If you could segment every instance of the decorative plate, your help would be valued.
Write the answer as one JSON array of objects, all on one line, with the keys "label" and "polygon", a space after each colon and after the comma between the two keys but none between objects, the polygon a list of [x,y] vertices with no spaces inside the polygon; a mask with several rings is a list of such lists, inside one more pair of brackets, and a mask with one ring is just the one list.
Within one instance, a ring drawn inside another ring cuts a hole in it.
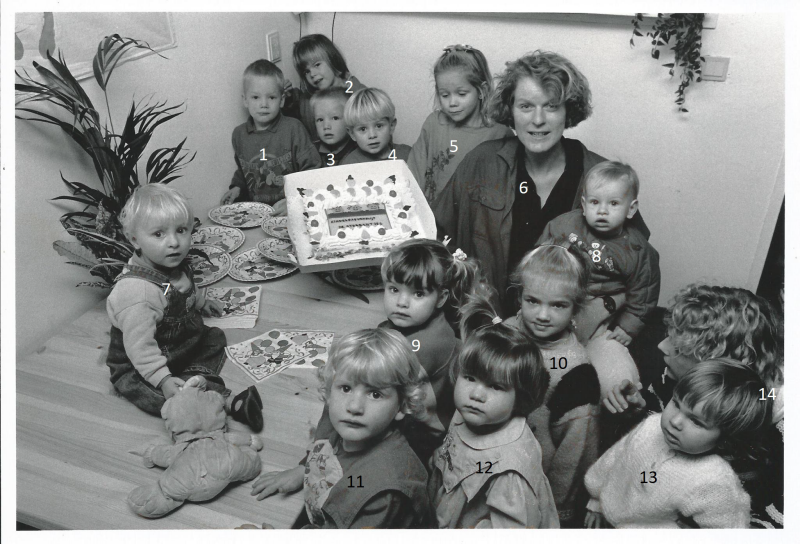
[{"label": "decorative plate", "polygon": [[262,281],[274,279],[284,276],[293,272],[297,269],[297,265],[277,263],[268,259],[259,252],[258,248],[252,248],[239,254],[233,259],[233,263],[230,269],[229,275],[236,280],[245,282]]},{"label": "decorative plate", "polygon": [[285,215],[281,217],[266,217],[261,224],[262,229],[269,235],[284,240],[290,240],[288,229],[288,219]]},{"label": "decorative plate", "polygon": [[197,287],[202,287],[215,282],[223,278],[231,270],[232,260],[230,255],[218,247],[209,245],[193,245],[191,249],[198,249],[205,252],[208,256],[209,260],[204,259],[202,256],[189,254],[189,257],[193,271],[193,279]]},{"label": "decorative plate", "polygon": [[290,241],[272,238],[267,238],[258,243],[257,248],[260,253],[273,261],[290,264],[297,264],[297,260],[294,251],[294,247]]},{"label": "decorative plate", "polygon": [[380,266],[371,266],[358,268],[334,270],[331,277],[332,281],[338,285],[350,289],[361,291],[378,291],[384,289]]},{"label": "decorative plate", "polygon": [[231,227],[211,225],[200,227],[196,232],[192,234],[192,244],[209,245],[217,247],[228,253],[231,253],[243,245],[245,239],[245,235],[241,230]]},{"label": "decorative plate", "polygon": [[215,222],[229,227],[246,228],[257,227],[267,217],[274,213],[274,209],[270,206],[266,204],[257,202],[240,202],[216,207],[209,211],[209,218]]}]

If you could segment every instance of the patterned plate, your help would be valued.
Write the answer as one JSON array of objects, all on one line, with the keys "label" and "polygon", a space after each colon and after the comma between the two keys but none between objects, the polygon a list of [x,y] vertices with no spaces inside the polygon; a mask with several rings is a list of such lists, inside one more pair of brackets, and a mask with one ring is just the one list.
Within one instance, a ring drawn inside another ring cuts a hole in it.
[{"label": "patterned plate", "polygon": [[208,255],[210,262],[203,258],[202,256],[194,255],[189,256],[193,271],[193,276],[196,287],[206,286],[223,278],[231,270],[232,260],[231,256],[216,246],[206,245],[193,245],[191,249],[198,249],[205,252]]},{"label": "patterned plate", "polygon": [[296,265],[277,263],[266,258],[264,255],[260,254],[258,248],[253,248],[242,252],[233,259],[233,263],[229,273],[231,277],[239,281],[249,282],[270,280],[284,276],[293,272],[297,269]]},{"label": "patterned plate", "polygon": [[267,217],[274,213],[273,208],[267,204],[256,202],[242,202],[219,206],[209,211],[209,218],[215,222],[229,227],[248,228],[257,227]]},{"label": "patterned plate", "polygon": [[262,229],[269,235],[284,240],[290,240],[288,229],[288,219],[285,215],[281,217],[266,217],[261,224]]},{"label": "patterned plate", "polygon": [[361,291],[378,291],[384,289],[380,266],[372,266],[349,269],[341,269],[333,271],[331,278],[334,283],[346,288]]},{"label": "patterned plate", "polygon": [[258,243],[257,248],[260,253],[271,260],[289,264],[297,264],[297,261],[292,243],[289,241],[272,238],[267,238]]},{"label": "patterned plate", "polygon": [[245,242],[245,235],[241,230],[231,227],[219,226],[213,225],[200,227],[192,236],[192,243],[210,245],[217,247],[228,253],[231,253],[240,247]]}]

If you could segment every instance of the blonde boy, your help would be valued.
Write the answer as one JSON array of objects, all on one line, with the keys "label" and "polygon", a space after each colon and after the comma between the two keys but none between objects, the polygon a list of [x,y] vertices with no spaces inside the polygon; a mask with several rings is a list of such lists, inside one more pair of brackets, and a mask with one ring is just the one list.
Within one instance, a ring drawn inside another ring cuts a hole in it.
[{"label": "blonde boy", "polygon": [[339,164],[350,164],[383,160],[399,159],[407,161],[411,150],[410,146],[402,144],[396,144],[392,143],[392,137],[397,121],[395,117],[395,108],[388,95],[380,89],[374,88],[364,88],[354,93],[345,106],[344,111],[344,118],[348,133],[359,147]]}]

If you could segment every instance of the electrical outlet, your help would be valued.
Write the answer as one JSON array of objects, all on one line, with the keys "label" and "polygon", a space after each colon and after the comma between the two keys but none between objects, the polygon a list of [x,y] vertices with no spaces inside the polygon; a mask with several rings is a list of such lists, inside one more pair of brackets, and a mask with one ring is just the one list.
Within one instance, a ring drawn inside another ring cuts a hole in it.
[{"label": "electrical outlet", "polygon": [[277,62],[281,60],[280,36],[278,31],[274,31],[267,34],[266,39],[267,45],[268,59],[272,62]]}]

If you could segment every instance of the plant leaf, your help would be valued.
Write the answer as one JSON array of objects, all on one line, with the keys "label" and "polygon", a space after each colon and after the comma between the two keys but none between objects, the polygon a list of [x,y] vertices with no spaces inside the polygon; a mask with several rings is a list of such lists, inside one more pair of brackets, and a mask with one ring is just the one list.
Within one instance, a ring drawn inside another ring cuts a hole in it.
[{"label": "plant leaf", "polygon": [[97,264],[97,260],[93,253],[78,242],[71,242],[58,240],[53,243],[53,247],[59,255],[72,259],[73,263],[82,266],[87,266],[91,268]]}]

